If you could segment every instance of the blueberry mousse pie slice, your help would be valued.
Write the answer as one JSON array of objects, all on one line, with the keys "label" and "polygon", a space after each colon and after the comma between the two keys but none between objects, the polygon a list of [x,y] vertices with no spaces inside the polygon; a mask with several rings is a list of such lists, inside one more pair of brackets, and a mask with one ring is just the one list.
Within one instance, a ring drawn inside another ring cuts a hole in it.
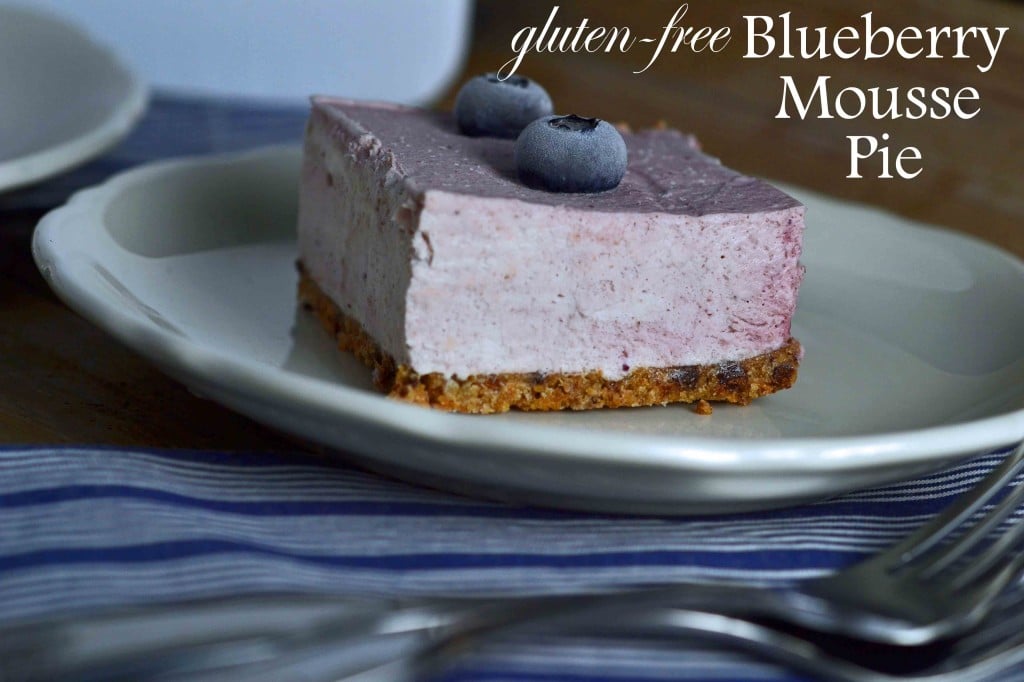
[{"label": "blueberry mousse pie slice", "polygon": [[[461,130],[455,114],[314,96],[306,135],[298,217],[300,298],[345,349],[370,366],[378,389],[399,400],[467,413],[647,406],[677,402],[720,401],[742,404],[793,385],[802,349],[789,333],[803,269],[799,262],[805,210],[796,200],[768,184],[730,170],[700,151],[694,138],[670,129],[621,134],[602,120],[540,113],[514,140],[502,123],[489,135],[489,112],[474,120],[471,135]],[[507,106],[518,106],[537,97],[516,84]]]}]

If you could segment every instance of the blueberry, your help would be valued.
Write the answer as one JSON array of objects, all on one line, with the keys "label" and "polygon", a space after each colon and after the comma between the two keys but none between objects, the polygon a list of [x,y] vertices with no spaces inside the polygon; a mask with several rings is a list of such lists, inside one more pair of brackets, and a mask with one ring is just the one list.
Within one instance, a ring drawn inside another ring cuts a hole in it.
[{"label": "blueberry", "polygon": [[529,79],[514,75],[500,81],[496,74],[490,73],[473,78],[460,89],[455,102],[455,116],[460,132],[470,136],[489,136],[513,139],[530,123],[538,118],[553,113],[553,106],[550,96],[540,85]]},{"label": "blueberry", "polygon": [[624,140],[616,128],[607,122],[599,119],[581,117],[574,114],[569,116],[549,116],[538,119],[524,129],[515,144],[515,160],[520,180],[529,186],[554,192],[599,192],[615,188],[624,176],[627,165],[627,150]]}]

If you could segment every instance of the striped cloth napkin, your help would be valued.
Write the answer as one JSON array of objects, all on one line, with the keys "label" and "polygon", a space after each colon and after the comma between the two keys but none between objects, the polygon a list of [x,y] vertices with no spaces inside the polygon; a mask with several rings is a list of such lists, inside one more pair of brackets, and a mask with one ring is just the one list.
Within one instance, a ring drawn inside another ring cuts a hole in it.
[{"label": "striped cloth napkin", "polygon": [[[1004,450],[976,457],[932,476],[787,510],[705,518],[619,517],[549,510],[480,501],[420,488],[300,454],[278,454],[36,447],[0,449],[0,624],[27,618],[123,605],[215,596],[288,591],[385,596],[566,593],[619,584],[701,578],[778,585],[845,567],[903,537],[968,488],[1001,460]],[[469,658],[447,679],[556,680],[583,681],[802,679],[780,668],[727,650],[695,646],[670,650],[567,638],[519,642]]]}]

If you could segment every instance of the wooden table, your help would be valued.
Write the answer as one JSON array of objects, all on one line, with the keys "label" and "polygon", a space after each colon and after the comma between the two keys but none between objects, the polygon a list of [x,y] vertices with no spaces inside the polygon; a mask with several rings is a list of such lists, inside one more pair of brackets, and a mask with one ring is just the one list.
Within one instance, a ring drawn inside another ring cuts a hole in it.
[{"label": "wooden table", "polygon": [[[643,126],[661,120],[698,134],[707,150],[738,169],[887,208],[907,216],[965,231],[1024,256],[1024,49],[1024,8],[1018,3],[976,0],[955,3],[909,1],[874,7],[877,20],[893,26],[968,25],[1011,26],[994,68],[982,75],[969,63],[937,61],[817,62],[741,59],[741,45],[717,55],[666,54],[647,72],[636,76],[640,53],[528,55],[521,71],[548,86],[559,109]],[[67,309],[50,293],[31,261],[28,241],[38,215],[0,215],[0,443],[83,443],[161,447],[296,449],[304,446],[214,404],[198,398]],[[973,85],[981,91],[983,112],[971,121],[776,120],[783,73],[805,83],[823,72],[832,75],[836,86]],[[463,72],[441,105],[448,106],[464,77],[496,68],[512,56],[510,41],[518,27],[543,24],[553,4],[480,1],[474,18],[474,38]],[[740,36],[743,14],[776,14],[788,10],[803,26],[855,24],[870,5],[854,1],[729,2],[691,2],[687,20],[695,25],[730,26]],[[849,162],[846,135],[883,133],[922,150],[925,171],[915,180],[846,180]],[[587,17],[591,26],[628,26],[639,33],[656,36],[679,3],[658,1],[615,3],[562,0],[559,17],[571,25]]]}]

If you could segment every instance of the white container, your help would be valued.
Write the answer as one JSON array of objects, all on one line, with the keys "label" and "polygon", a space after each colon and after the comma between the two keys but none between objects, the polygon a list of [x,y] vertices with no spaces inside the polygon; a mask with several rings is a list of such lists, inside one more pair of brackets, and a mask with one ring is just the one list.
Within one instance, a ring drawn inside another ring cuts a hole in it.
[{"label": "white container", "polygon": [[212,94],[302,102],[313,92],[421,104],[436,98],[460,69],[468,40],[471,10],[469,0],[33,0],[29,6],[51,10],[68,18],[111,47],[153,87],[187,93]]}]

